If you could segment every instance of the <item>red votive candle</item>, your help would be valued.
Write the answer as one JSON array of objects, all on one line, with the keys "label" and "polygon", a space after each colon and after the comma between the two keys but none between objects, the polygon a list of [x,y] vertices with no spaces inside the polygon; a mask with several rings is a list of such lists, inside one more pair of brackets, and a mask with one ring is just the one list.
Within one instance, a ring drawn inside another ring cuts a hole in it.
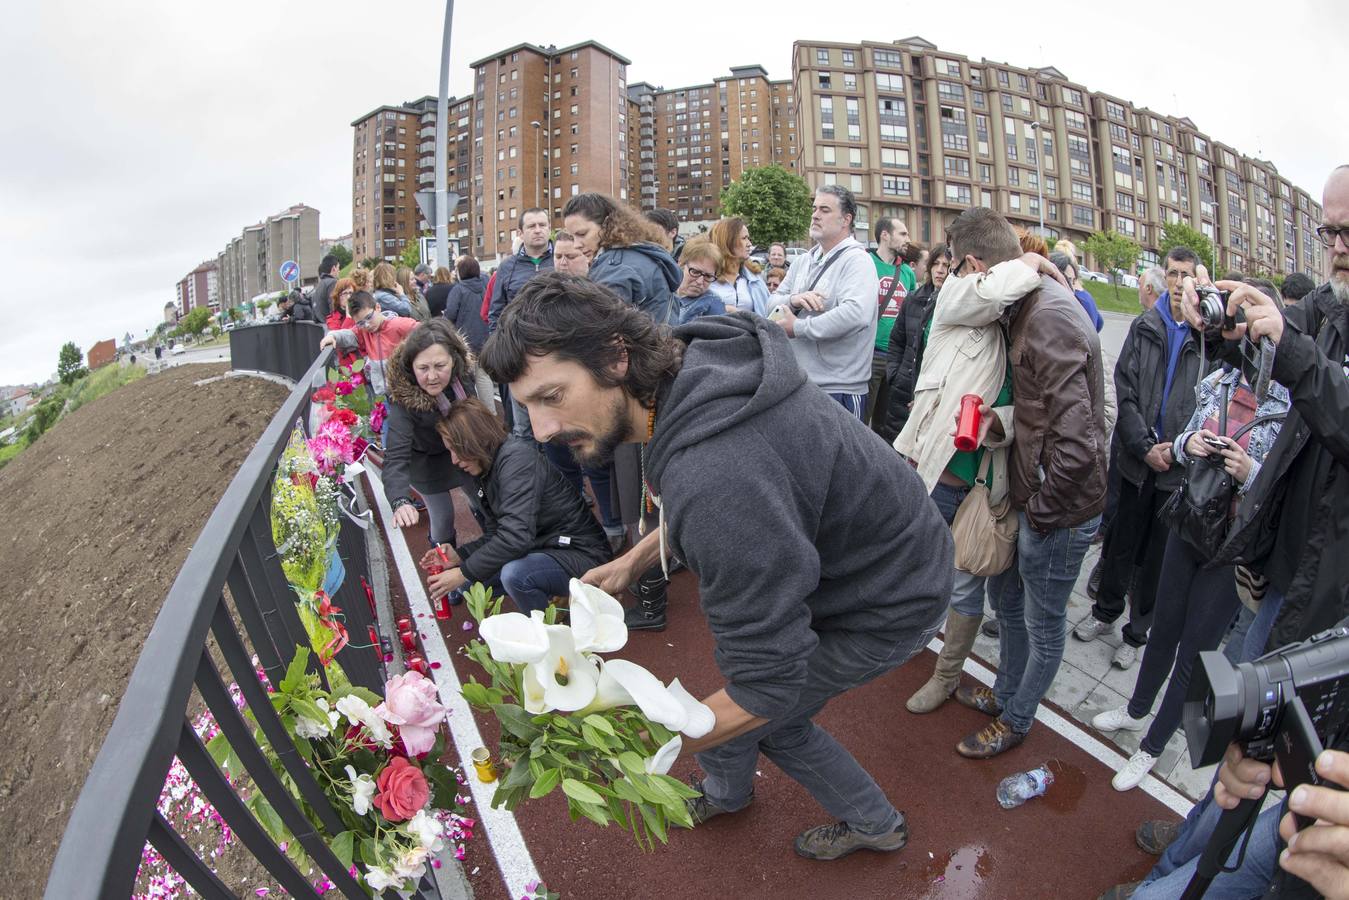
[{"label": "red votive candle", "polygon": [[977,447],[980,428],[980,407],[983,401],[979,394],[967,394],[962,397],[956,433],[954,442],[956,450],[965,452],[972,451]]},{"label": "red votive candle", "polygon": [[413,654],[408,656],[407,661],[407,665],[409,670],[415,671],[425,676],[429,675],[429,668],[424,659],[419,655]]}]

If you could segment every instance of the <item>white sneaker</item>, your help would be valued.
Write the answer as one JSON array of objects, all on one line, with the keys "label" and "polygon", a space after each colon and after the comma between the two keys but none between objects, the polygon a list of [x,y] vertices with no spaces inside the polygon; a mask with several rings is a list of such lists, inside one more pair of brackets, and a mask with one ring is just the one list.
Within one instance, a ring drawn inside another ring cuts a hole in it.
[{"label": "white sneaker", "polygon": [[1156,764],[1158,758],[1140,749],[1127,761],[1125,765],[1112,779],[1112,786],[1115,790],[1123,792],[1137,787]]},{"label": "white sneaker", "polygon": [[1117,708],[1104,711],[1096,715],[1091,722],[1093,728],[1105,732],[1120,730],[1133,731],[1142,731],[1146,726],[1147,722],[1146,717],[1134,719],[1128,712],[1128,706],[1123,706]]},{"label": "white sneaker", "polygon": [[1113,631],[1113,624],[1102,622],[1093,615],[1088,614],[1073,630],[1074,636],[1079,640],[1088,642]]},{"label": "white sneaker", "polygon": [[1112,664],[1116,667],[1122,670],[1128,670],[1135,664],[1138,658],[1138,648],[1126,643],[1121,643],[1114,653],[1112,660]]}]

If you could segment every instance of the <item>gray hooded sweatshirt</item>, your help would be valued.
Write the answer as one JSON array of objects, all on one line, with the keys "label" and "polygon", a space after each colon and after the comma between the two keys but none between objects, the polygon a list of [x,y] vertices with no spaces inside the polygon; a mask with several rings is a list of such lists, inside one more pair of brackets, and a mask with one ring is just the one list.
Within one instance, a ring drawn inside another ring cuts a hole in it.
[{"label": "gray hooded sweatshirt", "polygon": [[661,502],[668,546],[698,576],[701,604],[716,642],[715,657],[733,701],[754,715],[774,719],[792,710],[807,676],[807,660],[824,632],[845,632],[865,643],[914,636],[944,616],[952,587],[953,545],[949,530],[916,473],[880,438],[807,379],[783,330],[762,318],[736,315],[702,317],[674,331],[687,346],[681,371],[658,397],[655,430],[646,450],[646,475]]}]

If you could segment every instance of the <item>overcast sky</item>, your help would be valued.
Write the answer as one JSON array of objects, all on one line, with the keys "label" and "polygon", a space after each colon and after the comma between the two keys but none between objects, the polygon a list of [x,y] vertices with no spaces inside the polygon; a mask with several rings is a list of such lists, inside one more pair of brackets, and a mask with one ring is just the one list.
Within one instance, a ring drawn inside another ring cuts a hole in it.
[{"label": "overcast sky", "polygon": [[[124,0],[114,3],[38,0],[6,9],[8,43],[0,64],[6,110],[0,122],[0,254],[9,287],[0,294],[0,384],[43,380],[54,372],[59,346],[72,339],[86,351],[97,339],[143,334],[160,321],[178,279],[249,225],[297,201],[319,208],[324,238],[350,232],[352,121],[375,107],[436,92],[444,6],[409,0],[301,2]],[[739,4],[459,2],[454,23],[450,92],[471,91],[469,62],[519,42],[564,45],[593,38],[631,59],[628,79],[672,87],[707,82],[733,65],[761,63],[773,78],[788,78],[793,40],[887,41],[917,34],[950,51],[1029,67],[1052,64],[1076,82],[1167,113],[1187,115],[1213,138],[1270,160],[1296,184],[1318,196],[1328,170],[1349,160],[1349,129],[1344,120],[1344,60],[1349,59],[1349,6],[1339,1],[1118,4],[1027,7],[971,1],[952,5],[743,3]],[[1034,9],[1033,19],[1010,11]]]}]

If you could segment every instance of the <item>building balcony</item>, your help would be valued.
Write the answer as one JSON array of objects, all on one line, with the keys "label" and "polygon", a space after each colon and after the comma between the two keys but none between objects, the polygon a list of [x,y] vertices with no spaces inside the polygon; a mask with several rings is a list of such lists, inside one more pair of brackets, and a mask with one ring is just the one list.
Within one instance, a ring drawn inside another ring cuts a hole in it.
[{"label": "building balcony", "polygon": [[435,160],[434,156],[429,155],[427,156],[423,156],[418,159],[418,168],[429,168],[434,167]]},{"label": "building balcony", "polygon": [[654,150],[654,141],[645,139],[640,141],[639,146],[642,150]]},{"label": "building balcony", "polygon": [[423,153],[429,153],[434,152],[435,148],[434,140],[421,142],[418,147],[418,152]]},{"label": "building balcony", "polygon": [[434,138],[436,131],[434,124],[429,126],[426,126],[420,129],[418,133],[419,138],[425,139],[426,138]]},{"label": "building balcony", "polygon": [[423,172],[418,177],[418,183],[424,185],[433,183],[435,179],[435,173],[433,172]]}]

